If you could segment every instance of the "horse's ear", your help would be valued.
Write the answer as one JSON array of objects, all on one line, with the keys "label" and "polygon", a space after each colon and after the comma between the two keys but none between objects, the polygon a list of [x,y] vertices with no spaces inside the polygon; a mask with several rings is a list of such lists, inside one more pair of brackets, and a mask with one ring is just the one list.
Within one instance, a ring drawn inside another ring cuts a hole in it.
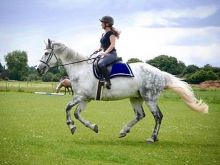
[{"label": "horse's ear", "polygon": [[52,43],[50,39],[48,37],[48,48],[51,48],[52,45],[50,44]]}]

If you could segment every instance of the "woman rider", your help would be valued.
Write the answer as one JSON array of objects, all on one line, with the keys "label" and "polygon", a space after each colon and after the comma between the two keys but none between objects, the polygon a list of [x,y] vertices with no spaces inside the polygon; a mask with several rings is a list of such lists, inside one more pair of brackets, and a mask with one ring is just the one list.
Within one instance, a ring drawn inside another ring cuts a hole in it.
[{"label": "woman rider", "polygon": [[95,52],[103,51],[99,54],[101,57],[101,58],[98,63],[98,66],[106,82],[106,87],[107,89],[111,89],[111,84],[109,74],[107,68],[107,66],[115,61],[117,57],[117,53],[115,47],[116,38],[119,38],[120,33],[113,27],[114,21],[114,19],[110,16],[105,16],[100,19],[102,28],[105,32],[100,40],[101,45],[99,49]]}]

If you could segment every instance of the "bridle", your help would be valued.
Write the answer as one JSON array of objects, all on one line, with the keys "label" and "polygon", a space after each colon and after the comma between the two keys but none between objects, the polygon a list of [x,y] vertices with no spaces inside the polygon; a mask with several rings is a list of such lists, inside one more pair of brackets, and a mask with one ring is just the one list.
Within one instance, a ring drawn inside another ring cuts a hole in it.
[{"label": "bridle", "polygon": [[[50,52],[48,57],[46,61],[46,62],[42,60],[39,61],[43,63],[46,65],[47,65],[48,68],[51,68],[53,68],[49,66],[51,65],[48,64],[51,59],[52,59],[53,55],[54,55],[58,63],[58,59],[56,55],[53,50],[53,48],[49,48],[51,49],[51,52]],[[46,53],[49,53],[47,52],[44,54],[47,55]],[[54,67],[56,67],[55,65]]]},{"label": "bridle", "polygon": [[[75,61],[77,62],[72,62],[64,64],[59,64],[58,65],[59,61],[56,54],[55,55],[54,50],[53,48],[49,48],[47,49],[51,49],[51,50],[47,59],[46,62],[41,60],[39,61],[41,62],[47,66],[49,68],[55,68],[60,66],[64,66],[68,65],[75,64],[87,61],[89,63],[90,63],[90,64],[95,62],[97,58],[98,60],[100,57],[96,56],[98,57],[91,57],[95,54],[96,54],[95,52],[89,56],[89,58],[83,60]],[[52,67],[48,64],[50,60],[51,60],[54,55],[57,61],[57,65],[53,66]],[[92,62],[90,62],[88,61],[92,60]],[[66,48],[65,46],[64,50]],[[46,53],[45,54],[46,56]]]}]

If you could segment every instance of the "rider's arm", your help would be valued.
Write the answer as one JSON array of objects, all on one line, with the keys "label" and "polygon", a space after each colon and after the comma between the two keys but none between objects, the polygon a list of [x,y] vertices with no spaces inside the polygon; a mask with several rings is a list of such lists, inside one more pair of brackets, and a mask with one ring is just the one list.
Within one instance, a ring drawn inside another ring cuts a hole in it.
[{"label": "rider's arm", "polygon": [[101,46],[100,47],[100,48],[96,50],[93,54],[97,54],[99,52],[103,50]]}]

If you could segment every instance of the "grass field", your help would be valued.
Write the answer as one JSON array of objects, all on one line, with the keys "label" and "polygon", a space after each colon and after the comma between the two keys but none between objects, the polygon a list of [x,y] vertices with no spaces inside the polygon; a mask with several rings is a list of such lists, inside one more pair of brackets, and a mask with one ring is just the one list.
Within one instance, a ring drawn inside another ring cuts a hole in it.
[{"label": "grass field", "polygon": [[58,83],[59,82],[48,82],[28,81],[0,81],[0,91],[10,91],[27,92],[32,92],[41,91],[50,92],[54,92],[56,87]]},{"label": "grass field", "polygon": [[8,90],[9,92],[1,90],[0,95],[0,146],[1,150],[0,155],[0,164],[49,164],[53,165],[58,164],[89,164],[108,165],[124,164],[135,165],[139,164],[160,165],[164,164],[171,165],[193,164],[197,165],[210,164],[220,164],[220,97],[220,90],[202,90],[196,89],[196,94],[207,102],[210,107],[210,114],[202,114],[191,111],[175,94],[169,91],[164,93],[159,100],[159,104],[164,116],[159,137],[160,141],[153,144],[146,144],[145,139],[151,136],[154,125],[154,121],[152,116],[145,105],[144,106],[146,117],[132,129],[126,138],[118,139],[119,132],[123,125],[134,117],[128,100],[124,100],[111,102],[92,102],[87,106],[86,111],[82,113],[82,116],[99,125],[99,133],[97,134],[82,125],[79,121],[75,121],[77,128],[75,135],[71,135],[69,130],[65,123],[65,106],[71,98],[71,95],[62,96],[40,95],[30,93]]}]

